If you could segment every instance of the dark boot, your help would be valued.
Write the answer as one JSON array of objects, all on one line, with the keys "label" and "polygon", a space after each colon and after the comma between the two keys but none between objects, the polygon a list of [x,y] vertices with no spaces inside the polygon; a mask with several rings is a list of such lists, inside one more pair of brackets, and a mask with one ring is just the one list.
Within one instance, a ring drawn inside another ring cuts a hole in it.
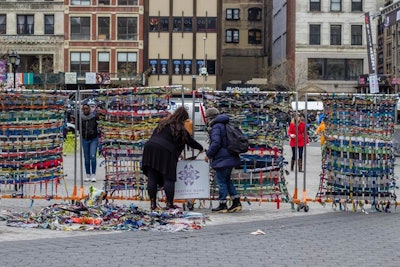
[{"label": "dark boot", "polygon": [[230,213],[235,212],[237,211],[241,211],[242,210],[242,206],[240,202],[240,198],[236,198],[234,199],[233,200],[232,206],[228,209],[229,214]]},{"label": "dark boot", "polygon": [[292,159],[291,161],[290,170],[293,171],[294,171],[294,168],[295,160]]},{"label": "dark boot", "polygon": [[298,168],[299,172],[302,172],[302,159],[298,159]]},{"label": "dark boot", "polygon": [[226,213],[228,210],[226,202],[220,202],[219,206],[217,208],[213,209],[212,208],[212,212]]},{"label": "dark boot", "polygon": [[150,202],[151,206],[151,210],[157,210],[158,209],[157,204],[157,203],[156,199],[151,199]]},{"label": "dark boot", "polygon": [[179,209],[180,207],[176,205],[175,205],[171,202],[167,202],[166,206],[166,210],[175,209]]}]

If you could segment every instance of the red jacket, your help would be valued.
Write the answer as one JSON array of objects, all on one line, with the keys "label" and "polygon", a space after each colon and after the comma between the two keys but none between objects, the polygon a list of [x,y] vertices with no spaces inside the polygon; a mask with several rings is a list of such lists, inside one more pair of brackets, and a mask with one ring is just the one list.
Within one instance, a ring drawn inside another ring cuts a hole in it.
[{"label": "red jacket", "polygon": [[[308,137],[306,133],[306,126],[304,121],[300,121],[298,125],[298,131],[296,135],[296,128],[295,123],[292,122],[290,123],[288,133],[290,140],[289,146],[294,147],[296,146],[296,142],[298,142],[298,147],[303,147],[305,144],[305,136],[306,138],[306,143],[308,143]],[[291,137],[290,136],[293,134],[297,136],[293,138]]]}]

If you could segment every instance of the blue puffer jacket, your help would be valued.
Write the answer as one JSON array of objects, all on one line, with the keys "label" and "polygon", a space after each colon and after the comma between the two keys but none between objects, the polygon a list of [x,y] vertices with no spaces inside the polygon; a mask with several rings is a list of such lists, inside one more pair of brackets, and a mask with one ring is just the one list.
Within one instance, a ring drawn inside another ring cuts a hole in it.
[{"label": "blue puffer jacket", "polygon": [[232,155],[227,149],[227,140],[225,124],[229,123],[229,117],[224,114],[220,114],[213,120],[210,123],[211,130],[210,131],[210,145],[206,153],[207,157],[211,160],[211,166],[213,169],[226,168],[231,167],[229,168],[239,167],[241,163],[240,157],[237,155]]}]

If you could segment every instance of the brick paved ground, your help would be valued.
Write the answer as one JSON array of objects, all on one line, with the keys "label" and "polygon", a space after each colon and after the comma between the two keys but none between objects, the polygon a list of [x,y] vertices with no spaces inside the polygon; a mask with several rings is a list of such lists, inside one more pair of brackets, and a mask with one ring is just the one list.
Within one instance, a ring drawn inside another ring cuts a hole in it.
[{"label": "brick paved ground", "polygon": [[[75,232],[11,228],[0,221],[0,266],[130,266],[134,264],[140,266],[158,265],[163,266],[283,266],[309,266],[313,265],[332,266],[398,266],[400,238],[398,228],[399,213],[372,213],[334,212],[329,205],[325,207],[317,203],[308,202],[310,209],[308,213],[294,211],[289,203],[282,203],[279,210],[275,203],[254,203],[250,206],[243,203],[243,212],[232,214],[210,214],[208,202],[205,208],[200,209],[196,207],[195,211],[202,212],[210,217],[204,229],[198,231],[177,233],[141,232]],[[314,198],[318,189],[320,165],[320,149],[317,143],[307,147],[307,160],[306,187],[307,197]],[[60,203],[60,200],[35,200],[31,208],[29,199],[10,199],[2,198],[0,202],[0,210],[9,209],[15,211],[38,210],[52,203]],[[68,175],[66,179],[69,194],[72,194],[74,171],[74,156],[65,157],[65,169]],[[289,192],[294,192],[294,172],[287,177]],[[298,191],[300,195],[303,190],[303,173],[298,173]],[[102,184],[99,180],[96,184],[84,183],[85,194],[91,184],[101,189]],[[135,205],[147,207],[150,203],[134,201]],[[250,235],[258,229],[264,231],[266,235]],[[286,158],[290,157],[290,150],[286,147]],[[397,164],[394,172],[397,177],[399,172]],[[99,167],[99,178],[104,170]]]}]

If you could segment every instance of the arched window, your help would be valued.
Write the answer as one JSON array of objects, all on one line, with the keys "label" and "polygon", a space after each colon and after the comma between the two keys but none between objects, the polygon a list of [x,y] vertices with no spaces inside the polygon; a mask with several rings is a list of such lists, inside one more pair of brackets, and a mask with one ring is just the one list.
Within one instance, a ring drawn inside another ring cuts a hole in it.
[{"label": "arched window", "polygon": [[261,8],[249,8],[248,11],[248,20],[251,21],[260,21],[262,17],[261,16],[262,12]]}]

